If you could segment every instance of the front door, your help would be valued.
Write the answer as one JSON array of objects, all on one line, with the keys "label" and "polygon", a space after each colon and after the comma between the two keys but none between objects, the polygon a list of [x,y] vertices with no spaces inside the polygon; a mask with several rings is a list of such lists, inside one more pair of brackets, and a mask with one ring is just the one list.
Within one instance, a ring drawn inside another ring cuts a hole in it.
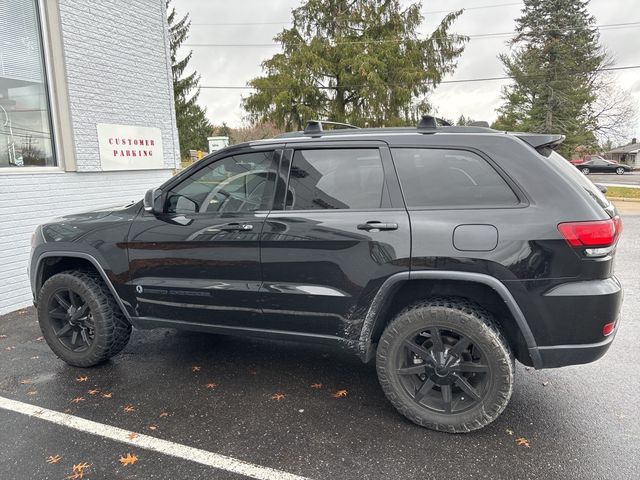
[{"label": "front door", "polygon": [[144,211],[132,226],[128,242],[130,279],[129,288],[136,317],[202,324],[239,327],[260,325],[262,318],[258,297],[261,281],[259,239],[264,222],[273,200],[275,181],[282,150],[274,150],[272,145],[271,149],[245,149],[216,160],[203,160],[203,165],[176,185],[169,184],[164,192],[164,212],[158,216]]},{"label": "front door", "polygon": [[410,232],[408,215],[401,197],[397,178],[386,145],[376,142],[364,142],[345,148],[337,142],[320,146],[293,148],[285,151],[283,165],[290,162],[290,174],[284,204],[275,206],[268,216],[261,238],[263,274],[263,310],[266,324],[275,330],[320,337],[352,337],[358,334],[363,319],[377,290],[391,274],[409,270]]}]

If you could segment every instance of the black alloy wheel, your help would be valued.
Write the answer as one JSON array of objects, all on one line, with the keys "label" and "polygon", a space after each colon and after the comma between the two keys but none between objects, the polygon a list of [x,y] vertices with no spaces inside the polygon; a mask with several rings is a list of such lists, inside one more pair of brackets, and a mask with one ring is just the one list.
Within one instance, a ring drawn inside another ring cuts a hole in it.
[{"label": "black alloy wheel", "polygon": [[49,319],[55,335],[59,342],[66,348],[74,352],[82,352],[90,348],[94,341],[95,337],[95,326],[90,308],[87,302],[78,292],[68,288],[56,291],[49,299],[49,304],[47,307]]},{"label": "black alloy wheel", "polygon": [[397,370],[402,385],[417,404],[435,412],[450,414],[461,413],[475,407],[484,397],[491,378],[490,366],[485,359],[485,353],[466,336],[449,328],[441,327],[432,327],[427,330],[415,332],[404,341],[403,348],[398,351]]},{"label": "black alloy wheel", "polygon": [[39,291],[37,300],[38,320],[45,340],[54,353],[68,364],[79,367],[89,367],[97,365],[118,354],[128,344],[132,327],[102,278],[96,271],[67,271],[55,274],[46,280]]},{"label": "black alloy wheel", "polygon": [[464,298],[452,297],[434,297],[410,305],[390,320],[378,343],[376,355],[376,364],[379,381],[386,396],[399,412],[414,423],[427,428],[454,433],[468,432],[484,427],[496,419],[507,406],[512,393],[514,378],[514,360],[510,346],[492,315],[479,305]]}]

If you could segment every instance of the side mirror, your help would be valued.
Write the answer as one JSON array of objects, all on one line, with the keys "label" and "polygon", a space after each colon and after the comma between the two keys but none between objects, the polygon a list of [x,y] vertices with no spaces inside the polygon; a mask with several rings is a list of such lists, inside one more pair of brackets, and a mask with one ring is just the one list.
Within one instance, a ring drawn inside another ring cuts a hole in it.
[{"label": "side mirror", "polygon": [[607,186],[601,184],[595,183],[597,184],[594,184],[603,194],[607,192],[608,190]]},{"label": "side mirror", "polygon": [[143,203],[145,211],[150,213],[157,214],[162,213],[163,208],[160,204],[160,200],[162,195],[162,191],[158,188],[153,188],[148,190],[145,194]]}]

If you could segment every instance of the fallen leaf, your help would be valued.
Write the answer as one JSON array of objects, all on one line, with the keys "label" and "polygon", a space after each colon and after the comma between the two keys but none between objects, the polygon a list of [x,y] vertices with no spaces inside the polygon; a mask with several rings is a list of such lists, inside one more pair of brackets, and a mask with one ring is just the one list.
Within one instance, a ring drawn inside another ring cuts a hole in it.
[{"label": "fallen leaf", "polygon": [[10,347],[6,347],[7,352],[8,351],[11,351],[15,349],[15,346],[8,346]]},{"label": "fallen leaf", "polygon": [[208,383],[210,384],[206,384],[206,388],[209,389],[214,389],[219,385],[215,383]]},{"label": "fallen leaf", "polygon": [[119,460],[122,465],[125,466],[131,465],[137,462],[138,461],[138,457],[129,453],[125,456],[121,456]]},{"label": "fallen leaf", "polygon": [[113,394],[110,392],[108,393],[103,393],[102,396],[103,398],[107,398],[108,399],[112,398]]},{"label": "fallen leaf", "polygon": [[515,439],[517,445],[520,446],[524,446],[528,448],[530,447],[530,443],[529,442],[526,438],[522,437]]},{"label": "fallen leaf", "polygon": [[68,414],[72,412],[72,410],[68,408],[66,409],[64,409],[63,412],[64,413]]},{"label": "fallen leaf", "polygon": [[164,417],[168,417],[169,415],[169,413],[165,411],[164,411],[162,412],[161,412],[159,416],[160,418]]},{"label": "fallen leaf", "polygon": [[77,397],[71,400],[72,403],[80,404],[79,403],[84,401],[86,400],[82,397]]},{"label": "fallen leaf", "polygon": [[77,473],[79,472],[84,473],[85,470],[91,466],[91,465],[85,462],[82,463],[73,465],[72,470],[73,472]]},{"label": "fallen leaf", "polygon": [[37,410],[39,411],[35,411],[34,414],[35,416],[39,416],[43,414],[45,412],[42,410]]},{"label": "fallen leaf", "polygon": [[254,375],[258,374],[256,373],[258,372],[254,369],[250,369],[249,372],[249,374]]},{"label": "fallen leaf", "polygon": [[24,380],[20,380],[20,384],[24,385],[29,384],[31,384],[31,381],[27,379],[22,379]]},{"label": "fallen leaf", "polygon": [[149,425],[148,429],[152,431],[158,430],[156,429],[159,428],[155,425]]},{"label": "fallen leaf", "polygon": [[133,412],[137,409],[135,407],[131,405],[126,405],[128,406],[123,407],[123,411],[127,413]]},{"label": "fallen leaf", "polygon": [[129,433],[128,438],[130,440],[132,440],[138,437],[138,434],[134,432],[130,432],[132,433]]},{"label": "fallen leaf", "polygon": [[36,390],[31,390],[33,391],[28,391],[27,394],[28,395],[32,396],[37,394],[39,392]]},{"label": "fallen leaf", "polygon": [[507,434],[512,436],[514,433],[514,431],[510,429],[506,429],[506,432]]},{"label": "fallen leaf", "polygon": [[44,337],[42,336],[38,337],[37,336],[36,341],[43,341],[44,339]]},{"label": "fallen leaf", "polygon": [[542,386],[546,387],[547,386],[549,385],[549,382],[547,381],[543,382],[542,381]]},{"label": "fallen leaf", "polygon": [[282,393],[276,393],[271,396],[271,398],[272,400],[279,401],[283,400],[286,396],[286,394]]},{"label": "fallen leaf", "polygon": [[4,339],[8,338],[8,336],[3,334],[1,336],[0,334],[0,339]]},{"label": "fallen leaf", "polygon": [[46,460],[47,463],[51,464],[55,464],[59,462],[62,458],[60,455],[50,455]]},{"label": "fallen leaf", "polygon": [[315,383],[310,385],[310,388],[315,389],[321,389],[323,385],[324,384],[319,383]]},{"label": "fallen leaf", "polygon": [[84,382],[88,381],[88,376],[80,376],[76,378],[77,383],[78,382]]},{"label": "fallen leaf", "polygon": [[39,359],[39,356],[33,356],[31,357],[30,358],[30,359],[35,360],[35,359]]},{"label": "fallen leaf", "polygon": [[86,392],[90,395],[97,395],[95,394],[99,393],[99,390],[98,389],[91,389]]},{"label": "fallen leaf", "polygon": [[348,395],[348,391],[345,389],[341,390],[339,390],[334,392],[332,395],[335,398],[342,398],[347,396]]},{"label": "fallen leaf", "polygon": [[84,472],[76,472],[64,478],[68,480],[76,480],[83,479],[84,477]]},{"label": "fallen leaf", "polygon": [[192,372],[198,372],[202,369],[201,368],[200,366],[192,366]]}]

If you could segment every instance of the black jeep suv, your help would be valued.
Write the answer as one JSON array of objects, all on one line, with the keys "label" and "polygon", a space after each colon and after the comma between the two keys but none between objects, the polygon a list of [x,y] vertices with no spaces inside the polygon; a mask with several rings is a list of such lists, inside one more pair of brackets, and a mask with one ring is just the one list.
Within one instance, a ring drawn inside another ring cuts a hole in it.
[{"label": "black jeep suv", "polygon": [[467,432],[487,425],[504,410],[512,393],[515,360],[538,369],[593,362],[607,351],[615,334],[623,291],[613,272],[614,254],[622,226],[613,206],[589,180],[552,149],[564,139],[559,135],[499,132],[488,128],[443,126],[429,116],[416,128],[323,130],[321,122],[311,122],[305,131],[231,147],[205,158],[148,193],[144,200],[118,209],[67,216],[39,227],[34,235],[30,273],[42,333],[53,351],[70,365],[86,367],[105,361],[125,348],[132,329],[164,327],[325,343],[342,346],[367,362],[375,358],[380,384],[391,403],[405,416],[421,426],[452,432]]}]

